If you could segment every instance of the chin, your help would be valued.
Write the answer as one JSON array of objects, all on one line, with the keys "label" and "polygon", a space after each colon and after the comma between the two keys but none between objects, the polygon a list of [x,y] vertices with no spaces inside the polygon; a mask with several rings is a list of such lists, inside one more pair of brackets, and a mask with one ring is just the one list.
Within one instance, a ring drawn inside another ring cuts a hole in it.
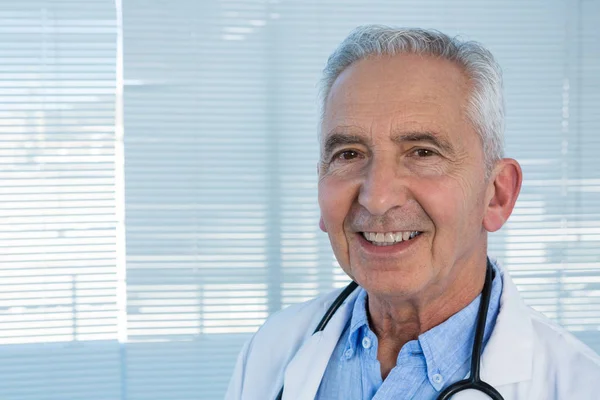
[{"label": "chin", "polygon": [[372,270],[356,272],[354,275],[354,280],[370,294],[385,296],[403,296],[410,297],[422,291],[427,285],[427,278],[421,273],[417,273],[405,270],[403,271],[397,269],[393,270],[382,270],[370,269]]}]

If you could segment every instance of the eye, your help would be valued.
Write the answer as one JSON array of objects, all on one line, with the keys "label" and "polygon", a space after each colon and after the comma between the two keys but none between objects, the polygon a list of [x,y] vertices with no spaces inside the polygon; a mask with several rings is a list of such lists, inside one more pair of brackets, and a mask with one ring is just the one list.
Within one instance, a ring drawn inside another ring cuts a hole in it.
[{"label": "eye", "polygon": [[424,158],[433,156],[437,154],[437,153],[431,150],[427,149],[418,149],[414,151],[413,154],[420,158]]},{"label": "eye", "polygon": [[359,158],[360,156],[359,152],[358,152],[354,150],[344,150],[339,152],[334,155],[332,161],[350,161],[354,159]]}]

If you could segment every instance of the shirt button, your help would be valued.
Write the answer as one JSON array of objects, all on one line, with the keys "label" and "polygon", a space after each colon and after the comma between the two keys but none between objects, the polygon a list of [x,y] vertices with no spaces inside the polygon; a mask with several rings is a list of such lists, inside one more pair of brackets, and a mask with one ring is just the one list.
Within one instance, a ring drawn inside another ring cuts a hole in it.
[{"label": "shirt button", "polygon": [[363,348],[368,349],[371,347],[372,343],[370,338],[366,337],[365,336],[362,340],[362,344]]},{"label": "shirt button", "polygon": [[437,384],[441,384],[443,382],[443,378],[441,374],[434,374],[432,377],[433,382]]},{"label": "shirt button", "polygon": [[352,349],[348,349],[344,352],[344,356],[348,359],[352,357],[353,353]]}]

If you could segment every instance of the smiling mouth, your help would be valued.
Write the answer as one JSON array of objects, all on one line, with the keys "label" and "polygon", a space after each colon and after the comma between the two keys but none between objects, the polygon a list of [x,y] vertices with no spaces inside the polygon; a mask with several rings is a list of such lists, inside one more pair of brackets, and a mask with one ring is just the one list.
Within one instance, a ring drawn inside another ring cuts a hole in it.
[{"label": "smiling mouth", "polygon": [[399,231],[397,232],[361,232],[362,235],[367,241],[376,246],[390,246],[405,241],[410,241],[418,236],[423,233],[420,231]]}]

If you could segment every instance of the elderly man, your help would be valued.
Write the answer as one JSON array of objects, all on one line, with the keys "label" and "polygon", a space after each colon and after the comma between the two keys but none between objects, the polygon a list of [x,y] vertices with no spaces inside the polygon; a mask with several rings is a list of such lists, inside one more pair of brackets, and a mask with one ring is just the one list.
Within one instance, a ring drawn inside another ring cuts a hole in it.
[{"label": "elderly man", "polygon": [[[339,265],[360,287],[350,286],[341,298],[338,291],[286,309],[272,316],[241,351],[226,399],[268,400],[273,399],[477,399],[536,400],[599,399],[600,358],[566,331],[524,305],[507,272],[487,258],[487,234],[501,228],[513,210],[522,182],[521,168],[515,159],[503,158],[504,117],[501,72],[491,54],[478,43],[458,41],[436,31],[368,26],[355,29],[330,57],[324,72],[318,195],[321,212],[320,228],[327,233]],[[330,319],[313,333],[326,313]]]}]

